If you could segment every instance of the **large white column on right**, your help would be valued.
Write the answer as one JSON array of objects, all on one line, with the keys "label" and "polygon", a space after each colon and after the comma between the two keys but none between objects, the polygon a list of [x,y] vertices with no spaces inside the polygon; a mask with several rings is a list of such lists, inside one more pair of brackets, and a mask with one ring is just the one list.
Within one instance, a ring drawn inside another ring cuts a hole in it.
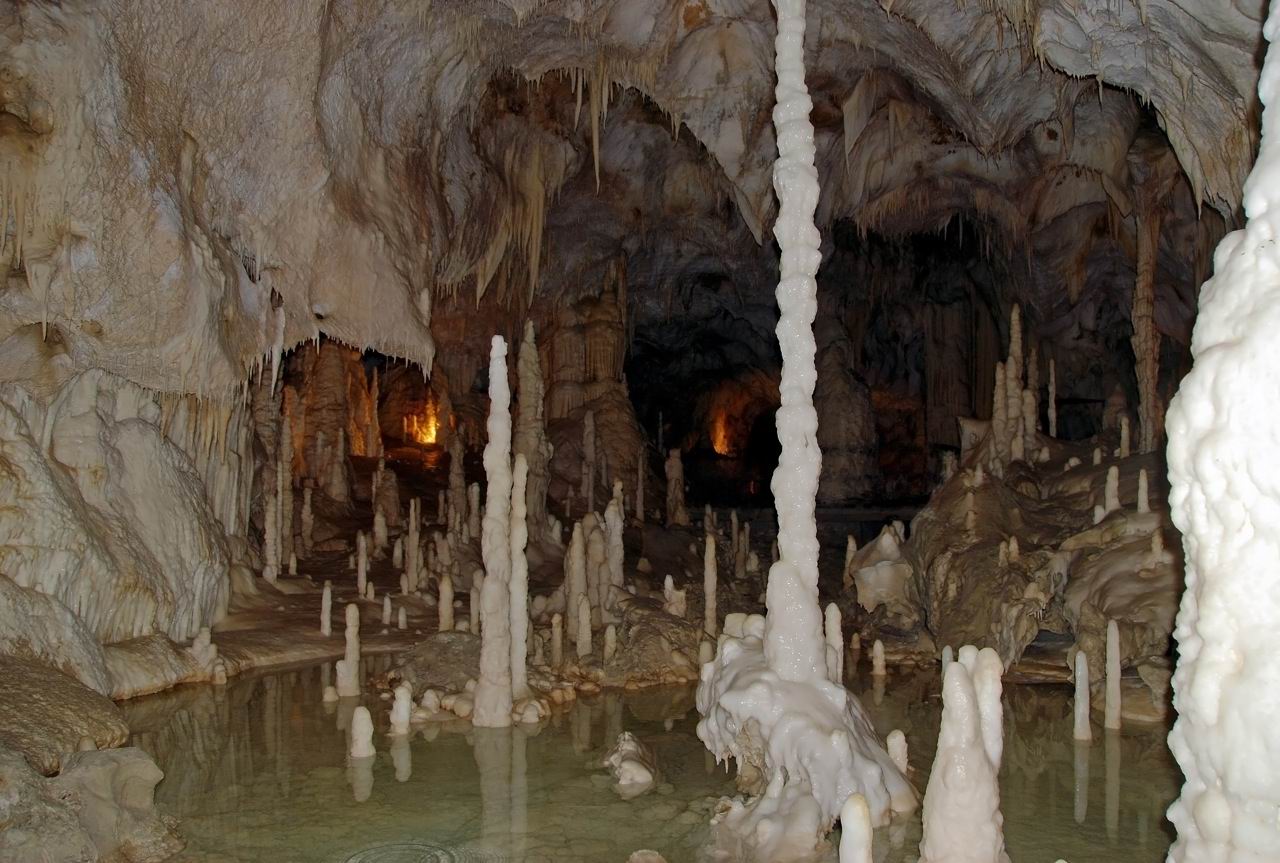
[{"label": "large white column on right", "polygon": [[[1271,46],[1258,85],[1263,106],[1261,152],[1243,191],[1247,227],[1226,237],[1215,252],[1215,276],[1203,286],[1192,341],[1193,364],[1167,414],[1171,513],[1184,541],[1186,586],[1175,629],[1180,659],[1172,682],[1178,719],[1168,740],[1186,778],[1181,794],[1168,813],[1178,833],[1168,858],[1176,863],[1252,863],[1280,860],[1280,619],[1280,348],[1274,339],[1280,325],[1280,109],[1280,54]],[[1264,32],[1273,41],[1280,26],[1280,4],[1274,4]]]}]

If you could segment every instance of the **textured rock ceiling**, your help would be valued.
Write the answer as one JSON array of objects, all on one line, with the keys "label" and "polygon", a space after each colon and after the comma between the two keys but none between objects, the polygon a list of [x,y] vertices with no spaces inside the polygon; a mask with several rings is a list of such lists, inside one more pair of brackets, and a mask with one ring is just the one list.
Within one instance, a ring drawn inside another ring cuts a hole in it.
[{"label": "textured rock ceiling", "polygon": [[[739,292],[768,289],[774,264],[764,238],[772,215],[772,10],[765,0],[589,0],[431,3],[424,0],[224,0],[175,8],[170,0],[16,2],[0,8],[0,177],[11,222],[0,258],[9,280],[0,297],[0,338],[19,339],[35,324],[56,330],[50,361],[61,370],[100,366],[157,389],[233,393],[280,337],[285,347],[320,333],[430,365],[440,336],[460,335],[465,307],[479,301],[513,332],[505,309],[559,302],[596,291],[611,260],[628,258],[637,307],[670,314],[669,291],[728,278]],[[1138,219],[1155,210],[1164,214],[1156,318],[1163,332],[1183,342],[1214,237],[1234,219],[1256,138],[1255,89],[1263,0],[819,0],[810,4],[809,75],[824,191],[819,216],[890,236],[937,230],[961,214],[1000,253],[1028,263],[1007,290],[1030,306],[1044,333],[1072,334],[1104,293],[1131,291]],[[455,309],[432,339],[432,310],[444,303]]]}]

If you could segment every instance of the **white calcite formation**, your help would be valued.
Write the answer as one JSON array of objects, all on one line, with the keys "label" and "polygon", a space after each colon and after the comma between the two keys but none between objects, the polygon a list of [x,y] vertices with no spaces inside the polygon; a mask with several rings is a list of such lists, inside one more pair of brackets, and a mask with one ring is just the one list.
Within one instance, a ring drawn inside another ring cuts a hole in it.
[{"label": "white calcite formation", "polygon": [[514,474],[511,496],[509,536],[511,565],[509,610],[510,616],[510,665],[512,699],[517,702],[530,696],[526,663],[530,625],[528,595],[528,563],[525,550],[529,535],[526,502],[528,466],[525,454],[519,452],[513,460]]},{"label": "white calcite formation", "polygon": [[613,774],[616,781],[614,789],[623,800],[630,800],[652,790],[658,781],[657,759],[652,750],[641,742],[631,732],[623,732],[617,739],[615,746],[604,759],[604,764]]},{"label": "white calcite formation", "polygon": [[1003,745],[1001,682],[1002,667],[998,655],[989,648],[978,651],[966,645],[947,670],[943,685],[943,709],[938,745],[923,804],[923,836],[920,847],[922,863],[1009,863],[1004,849],[1002,816],[1000,811],[998,777]]},{"label": "white calcite formation", "polygon": [[336,663],[337,691],[341,697],[351,697],[358,696],[361,690],[360,677],[360,660],[361,656],[360,637],[360,613],[357,603],[349,603],[345,609],[345,643],[344,658]]},{"label": "white calcite formation", "polygon": [[1086,742],[1092,739],[1090,712],[1089,666],[1085,652],[1081,651],[1076,653],[1074,661],[1074,684],[1075,690],[1073,708],[1073,738],[1078,741]]},{"label": "white calcite formation", "polygon": [[815,377],[813,324],[817,290],[814,277],[821,257],[813,213],[819,196],[804,66],[805,8],[804,0],[777,0],[778,32],[776,43],[777,101],[774,112],[779,154],[773,172],[780,205],[775,234],[781,248],[781,278],[776,292],[780,313],[777,332],[783,360],[777,427],[782,449],[772,486],[778,515],[780,557],[770,570],[766,592],[768,616],[748,626],[743,638],[724,638],[714,661],[704,664],[696,703],[702,716],[697,733],[718,759],[728,756],[757,771],[762,784],[754,801],[733,803],[717,820],[747,855],[762,860],[798,859],[811,853],[853,792],[865,796],[873,824],[885,824],[891,811],[907,811],[916,805],[914,791],[886,754],[855,696],[829,681],[822,615],[817,595],[818,561],[815,509],[821,459],[814,433],[817,421],[812,398]]},{"label": "white calcite formation", "polygon": [[505,341],[496,335],[492,341],[490,364],[488,439],[483,455],[487,484],[481,548],[485,567],[484,584],[480,596],[482,616],[480,674],[475,693],[474,724],[481,727],[505,727],[510,725],[512,705],[511,646],[512,632],[510,587],[512,563],[510,530],[512,491],[511,438],[512,430]]},{"label": "white calcite formation", "polygon": [[376,753],[373,742],[374,729],[371,714],[365,706],[356,706],[351,718],[349,755],[353,759],[363,759],[372,758]]}]

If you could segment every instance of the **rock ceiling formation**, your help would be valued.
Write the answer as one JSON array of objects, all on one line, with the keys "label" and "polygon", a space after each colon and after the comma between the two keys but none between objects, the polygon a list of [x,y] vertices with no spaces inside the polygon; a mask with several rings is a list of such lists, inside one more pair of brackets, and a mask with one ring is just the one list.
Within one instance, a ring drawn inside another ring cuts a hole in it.
[{"label": "rock ceiling formation", "polygon": [[[0,300],[0,352],[14,356],[39,330],[53,384],[72,370],[99,366],[152,389],[220,396],[235,393],[269,354],[321,334],[430,366],[437,349],[497,328],[517,334],[526,303],[545,310],[595,294],[619,259],[628,265],[632,331],[679,314],[678,297],[706,286],[727,285],[742,307],[767,306],[775,256],[761,241],[772,218],[772,10],[763,0],[597,0],[461,2],[323,0],[201,4],[179,15],[163,0],[107,3],[11,3],[0,14],[0,173],[8,230],[0,260],[10,277]],[[1238,216],[1241,185],[1254,151],[1262,0],[819,0],[809,8],[808,71],[823,188],[819,221],[889,238],[946,230],[978,238],[981,255],[1005,261],[999,301],[1021,300],[1042,336],[1068,347],[1106,341],[1107,302],[1127,312],[1145,226],[1156,220],[1154,325],[1165,337],[1186,345],[1195,296],[1215,240]],[[456,322],[477,304],[495,323],[464,335]]]}]

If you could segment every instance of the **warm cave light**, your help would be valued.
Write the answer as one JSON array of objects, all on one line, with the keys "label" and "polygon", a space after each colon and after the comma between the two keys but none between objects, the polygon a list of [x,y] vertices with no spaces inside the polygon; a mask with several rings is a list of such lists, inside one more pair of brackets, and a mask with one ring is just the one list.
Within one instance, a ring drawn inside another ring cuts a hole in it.
[{"label": "warm cave light", "polygon": [[716,412],[712,418],[711,439],[713,449],[719,456],[729,456],[733,454],[726,418],[723,412]]},{"label": "warm cave light", "polygon": [[437,408],[433,401],[427,400],[421,416],[415,414],[405,418],[405,429],[407,437],[420,444],[433,444],[437,442],[438,424]]}]

